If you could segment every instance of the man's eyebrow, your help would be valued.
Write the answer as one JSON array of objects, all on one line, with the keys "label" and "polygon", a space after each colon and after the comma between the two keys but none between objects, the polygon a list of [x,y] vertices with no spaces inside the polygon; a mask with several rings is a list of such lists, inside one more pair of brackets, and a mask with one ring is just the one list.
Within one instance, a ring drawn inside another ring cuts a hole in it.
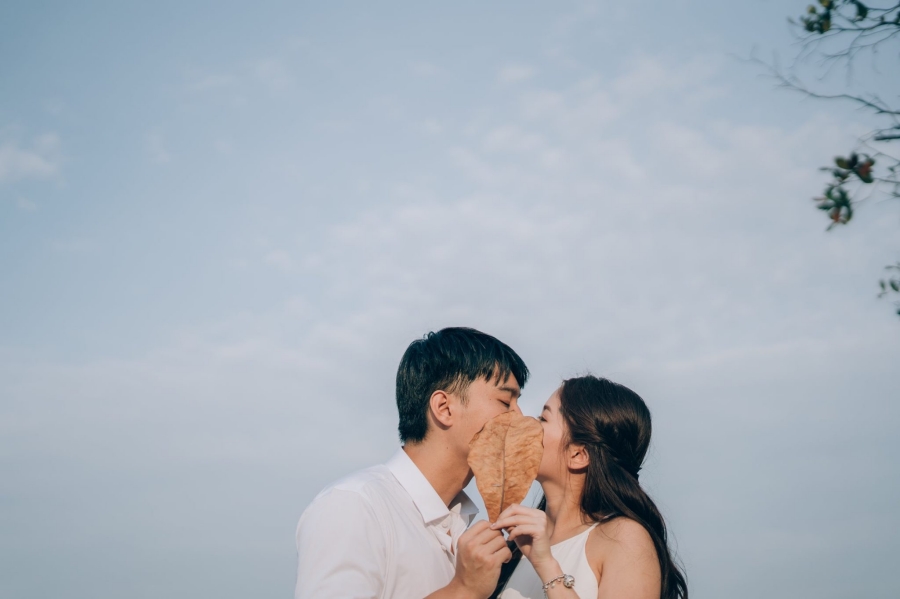
[{"label": "man's eyebrow", "polygon": [[520,389],[516,387],[515,387],[501,386],[503,387],[499,387],[499,390],[508,392],[514,397],[519,397],[521,393]]}]

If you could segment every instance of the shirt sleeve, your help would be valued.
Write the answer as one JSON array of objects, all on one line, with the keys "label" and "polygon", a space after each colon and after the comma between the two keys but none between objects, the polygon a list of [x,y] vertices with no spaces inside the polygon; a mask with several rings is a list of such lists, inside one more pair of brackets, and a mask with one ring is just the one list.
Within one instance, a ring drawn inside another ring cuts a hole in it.
[{"label": "shirt sleeve", "polygon": [[295,599],[376,599],[382,594],[384,583],[386,540],[371,504],[365,497],[356,492],[334,489],[314,501],[301,516],[296,533],[296,542],[298,553],[298,568]]}]

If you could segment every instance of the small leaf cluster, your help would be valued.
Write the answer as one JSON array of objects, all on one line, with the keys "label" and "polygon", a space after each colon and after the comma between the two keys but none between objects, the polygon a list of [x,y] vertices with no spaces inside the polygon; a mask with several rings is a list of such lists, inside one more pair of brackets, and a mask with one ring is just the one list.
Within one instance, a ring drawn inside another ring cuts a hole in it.
[{"label": "small leaf cluster", "polygon": [[832,222],[828,225],[828,230],[839,224],[846,224],[853,218],[853,207],[849,196],[845,190],[838,185],[830,185],[826,190],[824,196],[815,198],[814,199],[818,204],[820,210],[826,211]]},{"label": "small leaf cluster", "polygon": [[[824,34],[831,30],[833,17],[843,9],[849,9],[839,15],[847,21],[854,22],[864,21],[869,15],[870,8],[858,0],[819,0],[820,7],[813,5],[808,6],[806,15],[800,17],[800,21],[806,31],[812,33]],[[883,15],[880,21],[884,21]]]},{"label": "small leaf cluster", "polygon": [[846,224],[853,218],[853,203],[849,195],[843,186],[848,180],[857,179],[866,184],[871,184],[874,180],[872,172],[875,161],[872,157],[865,154],[860,155],[854,152],[847,157],[839,156],[834,159],[835,167],[825,167],[821,169],[831,172],[834,177],[834,181],[826,187],[824,196],[814,198],[819,209],[825,211],[831,220],[829,230],[837,224]]},{"label": "small leaf cluster", "polygon": [[816,34],[824,34],[835,29],[845,31],[873,30],[877,28],[900,26],[900,4],[886,8],[871,7],[858,0],[819,0],[819,6],[809,4],[806,14],[800,17],[800,24],[806,32]]},{"label": "small leaf cluster", "polygon": [[837,156],[834,161],[837,168],[826,167],[823,170],[831,171],[839,185],[854,176],[864,183],[871,184],[874,180],[872,171],[875,164],[875,159],[865,154],[851,153],[849,157]]},{"label": "small leaf cluster", "polygon": [[[898,274],[879,281],[881,291],[877,297],[881,298],[891,292],[898,294],[900,294],[900,261],[895,265],[890,265],[885,268],[888,270],[896,270]],[[895,305],[897,308],[897,314],[900,315],[900,302],[896,302]]]},{"label": "small leaf cluster", "polygon": [[818,9],[815,5],[809,5],[807,9],[807,15],[800,18],[800,20],[807,32],[823,34],[827,32],[831,29],[833,4],[832,0],[819,0],[823,9],[820,13]]}]

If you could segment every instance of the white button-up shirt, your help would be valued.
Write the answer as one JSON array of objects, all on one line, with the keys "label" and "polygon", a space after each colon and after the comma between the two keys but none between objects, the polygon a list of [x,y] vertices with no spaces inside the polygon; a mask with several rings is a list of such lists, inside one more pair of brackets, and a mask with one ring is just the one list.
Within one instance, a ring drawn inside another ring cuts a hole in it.
[{"label": "white button-up shirt", "polygon": [[447,506],[408,455],[401,449],[385,464],[372,467],[353,474],[335,483],[321,492],[303,513],[297,526],[298,571],[294,599],[420,599],[450,583],[455,573],[456,543],[478,510],[465,493],[461,492]]}]

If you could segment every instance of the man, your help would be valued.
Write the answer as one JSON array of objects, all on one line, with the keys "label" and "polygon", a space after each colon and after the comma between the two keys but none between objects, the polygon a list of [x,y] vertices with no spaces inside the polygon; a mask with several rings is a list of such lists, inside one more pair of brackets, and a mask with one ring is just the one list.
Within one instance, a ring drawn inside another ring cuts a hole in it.
[{"label": "man", "polygon": [[495,338],[470,328],[447,328],[413,342],[405,352],[398,369],[396,388],[401,448],[388,462],[350,475],[322,491],[300,517],[296,535],[299,562],[295,599],[486,599],[494,590],[502,564],[512,556],[500,531],[491,531],[487,522],[478,522],[466,531],[477,510],[462,490],[473,477],[467,463],[469,442],[490,418],[509,410],[519,411],[517,401],[529,371],[517,353]]}]

